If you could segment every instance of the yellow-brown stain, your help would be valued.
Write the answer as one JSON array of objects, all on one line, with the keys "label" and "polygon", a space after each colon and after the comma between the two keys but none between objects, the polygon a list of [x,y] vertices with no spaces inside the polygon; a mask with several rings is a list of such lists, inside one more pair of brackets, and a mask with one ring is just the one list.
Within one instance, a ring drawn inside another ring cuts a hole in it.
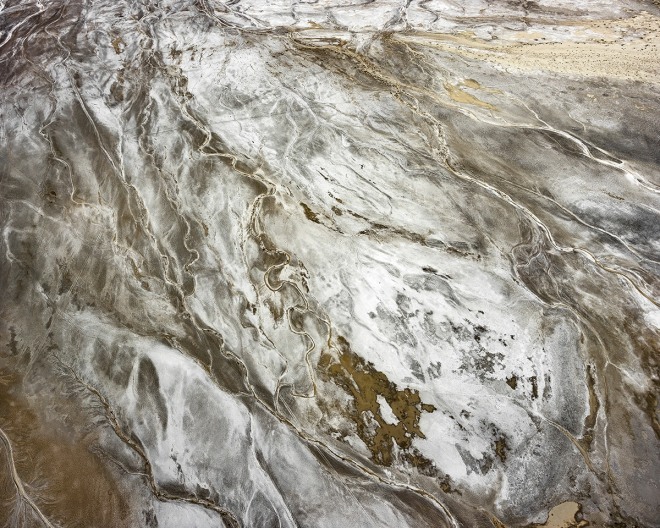
[{"label": "yellow-brown stain", "polygon": [[559,504],[550,510],[547,521],[542,524],[534,524],[529,527],[532,528],[582,528],[589,525],[588,521],[576,519],[579,513],[580,513],[581,507],[577,502],[568,501]]},{"label": "yellow-brown stain", "polygon": [[496,108],[494,106],[481,100],[458,87],[458,86],[447,83],[445,83],[444,87],[451,99],[456,102],[468,104],[492,110]]},{"label": "yellow-brown stain", "polygon": [[467,79],[462,82],[462,84],[468,88],[477,89],[481,88],[481,86],[479,82],[473,79]]},{"label": "yellow-brown stain", "polygon": [[494,515],[490,514],[490,519],[491,523],[494,528],[508,528],[507,526],[496,517]]},{"label": "yellow-brown stain", "polygon": [[120,54],[122,51],[120,45],[124,45],[125,47],[125,43],[123,40],[121,36],[116,36],[111,42],[111,44],[116,54]]},{"label": "yellow-brown stain", "polygon": [[462,81],[460,85],[471,89],[485,91],[483,92],[494,94],[500,94],[504,93],[501,90],[487,87],[484,86],[474,79],[469,78]]},{"label": "yellow-brown stain", "polygon": [[[371,364],[352,351],[347,340],[339,335],[337,342],[338,357],[334,357],[329,353],[323,353],[319,361],[319,369],[322,378],[331,380],[353,398],[353,406],[345,411],[356,425],[358,435],[372,453],[372,460],[381,465],[388,466],[392,464],[394,444],[398,446],[404,459],[416,467],[429,471],[433,464],[412,447],[413,438],[426,438],[418,425],[422,412],[434,412],[435,406],[422,402],[418,391],[408,388],[400,389]],[[397,423],[388,423],[382,416],[378,396],[382,397],[390,407]]]}]

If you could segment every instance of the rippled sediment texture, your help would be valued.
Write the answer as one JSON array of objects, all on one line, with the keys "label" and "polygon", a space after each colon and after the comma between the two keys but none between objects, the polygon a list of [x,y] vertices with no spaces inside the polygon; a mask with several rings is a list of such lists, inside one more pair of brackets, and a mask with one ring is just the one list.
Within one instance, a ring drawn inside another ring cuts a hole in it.
[{"label": "rippled sediment texture", "polygon": [[0,3],[0,247],[0,522],[12,527],[369,527],[660,526],[658,380],[660,271],[659,10],[656,2],[617,1],[407,1],[352,2],[7,0]]}]

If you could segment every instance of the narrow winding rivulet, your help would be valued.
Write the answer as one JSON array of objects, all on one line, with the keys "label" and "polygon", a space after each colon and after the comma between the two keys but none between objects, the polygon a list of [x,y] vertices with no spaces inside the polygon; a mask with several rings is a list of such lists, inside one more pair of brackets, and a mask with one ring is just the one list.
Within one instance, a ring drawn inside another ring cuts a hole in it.
[{"label": "narrow winding rivulet", "polygon": [[0,13],[0,526],[11,528],[373,528],[660,527],[660,434],[658,398],[660,339],[660,8],[656,0],[1,0]]}]

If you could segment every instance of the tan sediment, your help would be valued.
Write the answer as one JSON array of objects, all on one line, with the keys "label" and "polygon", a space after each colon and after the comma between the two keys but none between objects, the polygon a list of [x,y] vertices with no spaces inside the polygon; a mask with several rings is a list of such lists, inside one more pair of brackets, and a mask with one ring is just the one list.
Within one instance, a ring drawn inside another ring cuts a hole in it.
[{"label": "tan sediment", "polygon": [[[494,109],[494,106],[481,100],[467,92],[463,90],[458,86],[447,83],[445,83],[444,87],[451,99],[456,102],[469,104],[489,109]],[[470,86],[466,83],[463,83],[467,86]]]},{"label": "tan sediment", "polygon": [[590,77],[602,77],[660,83],[660,18],[647,13],[624,20],[602,20],[570,28],[560,42],[557,36],[548,34],[540,38],[540,30],[532,33],[521,32],[509,35],[505,39],[481,40],[469,31],[453,34],[411,33],[394,37],[406,42],[440,49],[460,55],[466,58],[490,62],[504,67],[527,71],[540,71]]},{"label": "tan sediment", "polygon": [[577,520],[577,516],[581,508],[578,503],[572,501],[568,501],[559,504],[550,510],[547,521],[543,524],[537,525],[531,525],[535,528],[581,528],[590,525],[586,520]]}]

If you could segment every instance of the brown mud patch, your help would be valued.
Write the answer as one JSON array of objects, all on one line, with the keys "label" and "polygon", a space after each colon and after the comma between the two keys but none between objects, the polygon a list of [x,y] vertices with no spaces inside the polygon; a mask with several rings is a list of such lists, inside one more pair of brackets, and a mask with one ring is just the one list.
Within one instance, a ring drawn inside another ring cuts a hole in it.
[{"label": "brown mud patch", "polygon": [[[418,425],[423,412],[434,412],[435,406],[422,402],[418,391],[408,388],[400,389],[370,363],[364,360],[352,350],[347,340],[340,336],[336,342],[337,358],[326,352],[322,354],[318,365],[321,378],[333,382],[347,393],[352,398],[352,405],[343,412],[355,423],[358,435],[371,452],[373,461],[384,466],[390,466],[395,458],[395,445],[401,458],[424,472],[432,472],[433,464],[414,449],[412,443],[414,438],[426,438]],[[390,413],[383,409],[385,403],[390,409]],[[389,420],[383,416],[384,411]]]}]

